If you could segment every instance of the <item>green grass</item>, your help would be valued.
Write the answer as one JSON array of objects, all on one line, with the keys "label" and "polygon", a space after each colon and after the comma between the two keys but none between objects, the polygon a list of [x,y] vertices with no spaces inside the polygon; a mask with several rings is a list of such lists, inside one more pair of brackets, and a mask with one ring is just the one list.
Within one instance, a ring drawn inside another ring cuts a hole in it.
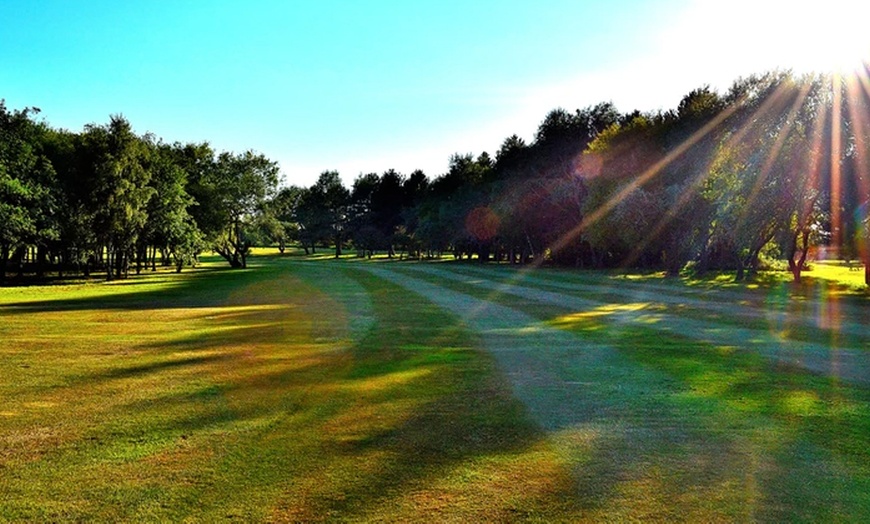
[{"label": "green grass", "polygon": [[[656,274],[631,278],[601,273],[538,270],[533,283],[509,267],[490,267],[484,275],[462,264],[436,264],[468,281],[453,281],[413,270],[423,264],[322,258],[257,251],[248,270],[228,270],[220,260],[208,258],[196,271],[143,273],[128,280],[0,289],[0,521],[428,521],[497,521],[660,520],[865,521],[870,519],[870,396],[869,387],[766,359],[750,343],[722,346],[656,322],[659,314],[766,332],[771,320],[692,307],[689,299],[724,307],[746,303],[789,318],[834,302],[857,318],[844,319],[866,327],[867,296],[855,287],[834,284],[839,267],[797,289],[774,279],[750,285],[721,280],[666,279]],[[474,323],[366,270],[375,265],[524,314],[531,324],[515,326],[518,334],[551,329],[601,357],[580,359],[571,348],[541,347],[557,375],[577,393],[541,389],[541,395],[564,395],[565,423],[546,432],[513,394],[509,376],[484,349],[488,333],[474,331]],[[864,333],[840,334],[836,323],[812,326],[784,321],[776,325],[786,340],[867,347]],[[477,280],[520,285],[602,303],[597,309],[580,309],[527,300],[468,283]],[[632,302],[631,284],[691,305]],[[640,311],[650,323],[616,321],[623,311]]]},{"label": "green grass", "polygon": [[[766,359],[754,351],[750,339],[739,345],[716,345],[655,322],[616,322],[614,312],[642,309],[648,304],[633,304],[618,295],[591,295],[605,303],[595,310],[580,310],[528,300],[475,284],[489,279],[480,272],[458,267],[454,272],[468,277],[456,282],[406,269],[400,271],[447,289],[518,310],[546,325],[572,333],[593,348],[611,348],[611,359],[596,367],[553,347],[551,357],[562,362],[561,372],[566,383],[595,384],[577,406],[597,402],[600,412],[607,412],[607,426],[630,425],[632,434],[643,433],[637,442],[628,437],[599,449],[600,461],[590,460],[600,485],[620,486],[617,493],[587,492],[583,498],[608,505],[607,497],[618,498],[620,506],[609,505],[608,514],[628,518],[711,521],[724,520],[805,521],[866,521],[870,515],[870,393],[866,385],[851,383]],[[525,286],[524,277],[510,271],[490,279],[503,286],[510,281]],[[576,283],[608,286],[608,275],[584,274]],[[833,329],[810,338],[836,346],[840,341]],[[569,274],[544,272],[540,278],[569,281]],[[704,300],[716,301],[716,293],[706,293]],[[850,320],[867,324],[861,315]],[[639,461],[647,471],[635,471]],[[587,294],[577,292],[574,296],[590,298]],[[656,496],[670,493],[665,501]]]},{"label": "green grass", "polygon": [[259,266],[245,271],[224,270],[216,260],[195,272],[146,274],[121,283],[1,289],[0,294],[0,378],[0,520],[54,521],[285,520],[427,520],[434,517],[468,520],[551,519],[565,516],[572,503],[570,474],[516,401],[486,355],[477,350],[475,339],[458,321],[417,296],[365,274],[327,264],[286,265],[283,261],[258,259]]}]

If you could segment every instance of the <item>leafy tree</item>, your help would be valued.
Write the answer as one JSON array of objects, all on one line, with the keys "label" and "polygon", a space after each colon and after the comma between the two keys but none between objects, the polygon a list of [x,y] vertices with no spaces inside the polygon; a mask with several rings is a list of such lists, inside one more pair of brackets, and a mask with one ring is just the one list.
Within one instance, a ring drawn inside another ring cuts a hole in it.
[{"label": "leafy tree", "polygon": [[263,211],[263,207],[276,191],[278,183],[278,165],[260,154],[249,151],[241,154],[221,153],[207,176],[211,191],[210,198],[212,204],[217,206],[219,228],[212,229],[211,234],[207,239],[215,252],[222,256],[233,268],[246,268],[247,257],[253,244],[251,236],[256,228],[257,219]]},{"label": "leafy tree", "polygon": [[90,152],[92,181],[89,207],[93,211],[94,227],[98,242],[107,250],[107,280],[114,276],[120,278],[126,274],[135,244],[145,224],[147,217],[147,205],[155,190],[149,186],[151,175],[145,166],[146,147],[142,139],[134,133],[130,124],[123,116],[115,115],[110,118],[110,122],[105,126],[87,125],[84,135],[84,145]]},{"label": "leafy tree", "polygon": [[347,220],[349,235],[358,251],[363,255],[371,255],[374,251],[386,245],[389,240],[376,228],[373,204],[373,196],[381,182],[380,177],[375,172],[356,177],[351,189]]},{"label": "leafy tree", "polygon": [[17,111],[7,111],[4,100],[0,100],[0,282],[4,281],[9,259],[14,255],[18,262],[19,273],[23,272],[23,257],[29,246],[36,248],[38,274],[42,275],[45,267],[48,250],[58,238],[59,225],[58,202],[59,194],[56,173],[45,151],[51,132],[47,126],[32,119],[32,115],[38,114],[39,110],[33,107]]},{"label": "leafy tree", "polygon": [[299,239],[299,228],[296,213],[304,189],[298,186],[283,187],[267,205],[268,213],[271,219],[267,227],[271,240],[278,243],[280,253],[284,253],[288,242]]},{"label": "leafy tree", "polygon": [[425,174],[422,170],[415,170],[403,181],[403,206],[401,215],[402,227],[400,234],[401,241],[409,252],[409,256],[418,256],[422,246],[418,233],[420,206],[426,197],[429,189],[429,181]]},{"label": "leafy tree", "polygon": [[348,215],[348,207],[350,203],[350,193],[343,185],[337,171],[324,171],[319,177],[316,183],[303,194],[299,205],[298,216],[300,227],[300,232],[305,240],[313,247],[316,241],[329,241],[334,245],[336,259],[342,255],[342,245],[345,239]]},{"label": "leafy tree", "polygon": [[402,213],[406,203],[406,197],[404,187],[405,178],[392,169],[383,174],[371,194],[371,202],[372,224],[383,239],[390,258],[395,254],[394,247],[397,232],[402,223]]},{"label": "leafy tree", "polygon": [[[152,196],[147,206],[148,218],[138,244],[137,273],[143,260],[147,264],[150,259],[152,270],[156,269],[156,259],[158,249],[166,264],[171,256],[179,272],[184,265],[192,264],[200,250],[204,248],[202,244],[202,235],[188,210],[195,201],[187,192],[188,175],[179,159],[181,154],[179,145],[173,146],[153,142],[146,144],[150,147],[147,162],[151,177]],[[151,250],[150,257],[148,252],[149,246]]]}]

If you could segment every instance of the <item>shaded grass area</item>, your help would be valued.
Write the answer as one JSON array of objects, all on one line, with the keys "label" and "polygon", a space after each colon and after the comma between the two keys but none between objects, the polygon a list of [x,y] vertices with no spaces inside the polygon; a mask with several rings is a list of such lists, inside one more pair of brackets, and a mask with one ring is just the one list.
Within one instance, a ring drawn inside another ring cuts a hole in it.
[{"label": "shaded grass area", "polygon": [[[572,334],[580,341],[576,346],[546,349],[561,365],[563,384],[575,384],[586,398],[574,398],[579,408],[594,399],[604,399],[602,426],[625,436],[595,450],[596,457],[582,466],[594,470],[600,486],[611,486],[601,493],[587,492],[584,497],[605,504],[608,498],[620,499],[634,509],[626,514],[645,518],[735,519],[785,521],[863,521],[870,518],[870,396],[866,387],[847,384],[762,358],[751,347],[714,345],[653,324],[648,326],[613,322],[612,316],[536,302],[476,286],[473,279],[452,281],[407,267],[395,270],[447,289],[519,311],[538,321],[516,328],[525,331],[554,327]],[[592,367],[582,354],[609,348],[611,357]],[[632,305],[616,300],[611,303],[614,310]],[[668,502],[657,498],[655,493],[673,493]]]},{"label": "shaded grass area", "polygon": [[505,287],[530,285],[540,290],[555,292],[584,301],[598,302],[600,307],[583,313],[588,315],[607,316],[629,311],[644,315],[649,323],[653,323],[676,317],[704,321],[721,328],[752,329],[783,341],[808,342],[837,347],[870,348],[870,328],[864,314],[870,305],[862,296],[845,297],[825,280],[798,288],[783,282],[775,282],[763,289],[757,285],[739,290],[716,287],[709,280],[702,291],[696,290],[696,284],[672,279],[634,281],[601,273],[585,272],[571,274],[561,271],[543,271],[525,272],[512,269],[459,266],[452,268],[453,272],[473,278],[484,277]]},{"label": "shaded grass area", "polygon": [[0,520],[61,521],[126,520],[140,521],[217,520],[430,520],[570,520],[574,511],[573,482],[562,458],[531,421],[462,322],[417,295],[349,267],[321,264],[292,264],[272,258],[247,271],[224,271],[216,266],[191,273],[146,275],[122,284],[0,290],[0,399]]}]

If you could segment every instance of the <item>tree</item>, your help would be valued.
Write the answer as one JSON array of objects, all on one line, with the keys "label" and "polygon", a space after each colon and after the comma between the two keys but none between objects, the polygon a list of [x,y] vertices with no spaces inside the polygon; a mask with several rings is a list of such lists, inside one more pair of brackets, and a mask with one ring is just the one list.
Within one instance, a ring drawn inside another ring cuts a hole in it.
[{"label": "tree", "polygon": [[350,193],[343,185],[337,171],[324,171],[319,177],[316,183],[312,186],[302,195],[298,215],[301,233],[306,240],[313,246],[316,241],[331,241],[334,245],[336,259],[342,255],[342,246],[346,231],[348,215],[348,206],[350,202]]},{"label": "tree", "polygon": [[394,245],[396,240],[395,236],[402,222],[402,212],[405,205],[404,177],[392,169],[385,172],[380,178],[371,195],[371,202],[372,224],[384,241],[390,258],[395,254]]},{"label": "tree", "polygon": [[422,246],[418,232],[420,222],[419,218],[420,206],[426,197],[429,189],[429,181],[425,174],[422,170],[415,170],[404,180],[403,187],[404,201],[402,212],[402,228],[401,235],[410,256],[419,256],[419,252]]},{"label": "tree", "polygon": [[[202,235],[188,210],[194,204],[194,199],[187,193],[188,175],[179,159],[182,158],[181,145],[171,146],[159,143],[148,142],[149,152],[147,163],[151,176],[152,196],[147,206],[148,217],[137,247],[137,273],[143,260],[147,266],[149,259],[153,270],[156,270],[156,258],[158,249],[165,264],[169,262],[169,257],[173,259],[179,272],[184,265],[192,264],[202,247]],[[151,250],[150,257],[148,252],[149,246]]]},{"label": "tree", "polygon": [[297,216],[297,211],[304,189],[298,186],[291,186],[280,189],[273,199],[267,204],[268,213],[275,221],[268,226],[270,236],[273,241],[278,243],[279,250],[283,255],[287,243],[293,240],[299,240],[299,228]]},{"label": "tree", "polygon": [[275,162],[251,151],[240,154],[222,153],[218,156],[213,170],[208,173],[206,179],[211,188],[210,203],[218,207],[213,211],[218,213],[218,228],[213,229],[208,239],[212,249],[226,260],[234,268],[245,268],[252,243],[250,236],[265,205],[277,189],[279,168]]},{"label": "tree", "polygon": [[123,116],[113,115],[106,126],[87,125],[84,135],[84,146],[90,151],[91,189],[89,207],[93,212],[94,228],[99,244],[105,248],[107,256],[107,279],[124,277],[132,256],[133,248],[147,220],[147,205],[154,191],[149,185],[151,174],[144,166],[146,151],[145,143],[133,132],[131,125]]},{"label": "tree", "polygon": [[386,245],[388,241],[380,232],[375,225],[375,221],[373,205],[373,196],[382,180],[375,172],[364,175],[360,175],[355,179],[351,189],[347,215],[347,221],[348,233],[356,248],[361,254],[371,256],[374,251]]}]

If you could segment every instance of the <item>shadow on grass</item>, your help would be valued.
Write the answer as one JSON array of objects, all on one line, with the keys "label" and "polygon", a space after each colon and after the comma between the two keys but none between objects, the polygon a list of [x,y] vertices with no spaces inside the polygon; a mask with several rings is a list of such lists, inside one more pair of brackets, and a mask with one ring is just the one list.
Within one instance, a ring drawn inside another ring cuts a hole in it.
[{"label": "shadow on grass", "polygon": [[[55,475],[95,475],[92,485],[58,513],[21,513],[35,520],[100,520],[100,516],[134,520],[148,514],[153,520],[213,519],[235,516],[251,520],[299,520],[340,519],[407,520],[427,514],[482,521],[530,518],[563,520],[573,509],[573,480],[552,460],[539,460],[544,436],[513,397],[489,358],[473,349],[474,342],[459,321],[421,298],[367,274],[316,266],[298,272],[315,287],[320,278],[357,280],[373,301],[375,323],[368,332],[351,340],[345,331],[328,326],[335,305],[294,288],[284,294],[298,306],[235,311],[214,315],[215,331],[202,336],[189,336],[167,344],[143,344],[135,362],[88,375],[78,388],[107,392],[146,388],[99,416],[105,424],[87,428],[88,442],[72,447],[62,462],[73,469],[54,473],[37,467],[20,472],[30,485],[51,488]],[[194,307],[210,302],[210,287],[220,285],[226,304],[272,303],[276,298],[261,292],[287,283],[269,270],[255,277],[216,272],[185,288]],[[96,298],[67,304],[70,308],[95,308]],[[144,308],[131,296],[124,307],[133,311]],[[212,276],[231,276],[231,283],[212,281]],[[147,291],[139,302],[154,301],[154,295]]]},{"label": "shadow on grass", "polygon": [[[708,443],[716,442],[717,453],[706,452],[710,471],[744,471],[752,474],[758,495],[753,517],[776,520],[793,520],[800,515],[811,520],[864,520],[870,516],[870,499],[867,495],[870,478],[866,466],[870,461],[870,395],[866,387],[842,382],[835,377],[820,376],[798,366],[768,361],[753,351],[751,341],[744,349],[716,346],[674,333],[665,333],[639,327],[613,327],[603,330],[594,319],[580,325],[564,327],[584,336],[584,332],[597,341],[605,341],[641,368],[664,374],[675,381],[676,390],[661,397],[666,402],[650,411],[639,402],[634,409],[654,414],[662,420],[679,421]],[[745,469],[753,463],[755,471]]]},{"label": "shadow on grass", "polygon": [[[107,413],[106,442],[93,444],[96,457],[114,461],[88,495],[115,509],[115,520],[213,520],[237,517],[249,520],[409,520],[425,514],[435,519],[572,521],[624,506],[625,517],[700,520],[704,517],[791,520],[803,509],[806,520],[866,516],[865,482],[854,473],[867,458],[866,394],[801,374],[664,333],[615,329],[600,320],[571,329],[589,328],[590,347],[605,341],[618,350],[617,358],[572,364],[570,351],[584,347],[537,347],[545,371],[567,383],[558,389],[542,387],[540,393],[559,418],[549,435],[536,426],[502,380],[491,359],[471,349],[477,345],[459,320],[410,292],[346,264],[303,264],[293,274],[312,285],[350,277],[360,283],[373,302],[375,324],[359,337],[329,326],[336,305],[289,285],[280,275],[286,268],[276,261],[266,261],[261,271],[207,273],[177,288],[133,294],[111,307],[137,311],[167,294],[196,308],[212,305],[228,309],[198,316],[212,320],[216,330],[140,347],[155,360],[90,375],[88,382],[113,382],[109,391],[132,387],[154,388]],[[509,302],[505,304],[546,320],[564,312]],[[555,439],[565,460],[555,460],[543,451]],[[67,513],[68,520],[99,520],[100,514]],[[94,298],[72,303],[71,309],[99,308]],[[124,457],[132,479],[127,486],[116,457]],[[39,482],[39,469],[20,474],[31,484]],[[57,515],[33,513],[29,520],[58,520]],[[832,496],[841,509],[825,504],[821,498]],[[469,293],[468,286],[455,282],[452,289]],[[282,307],[243,309],[247,306],[272,304]],[[697,515],[685,512],[687,508],[708,508]],[[205,350],[215,354],[185,354]]]},{"label": "shadow on grass", "polygon": [[[716,346],[659,326],[630,326],[608,321],[608,316],[575,316],[565,307],[533,303],[426,274],[415,276],[433,284],[522,311],[537,319],[566,319],[554,324],[581,337],[574,341],[555,337],[538,347],[542,354],[510,367],[544,373],[533,366],[552,367],[549,390],[541,389],[543,399],[537,409],[552,416],[555,439],[564,438],[571,454],[578,458],[579,491],[585,507],[602,508],[633,490],[640,500],[627,501],[624,507],[656,509],[655,518],[687,518],[700,508],[708,507],[711,513],[694,515],[690,520],[749,519],[793,520],[802,515],[810,520],[865,520],[870,514],[870,499],[866,494],[870,481],[865,466],[870,458],[870,397],[864,386],[843,384],[836,376],[824,378],[800,368],[771,362],[760,356],[749,339],[744,349]],[[601,360],[588,358],[598,352]],[[563,411],[560,404],[574,408]]]},{"label": "shadow on grass", "polygon": [[[217,361],[227,358],[225,356],[217,355],[207,355],[177,359],[165,360],[127,367],[112,368],[106,371],[102,376],[103,379],[120,379],[120,380],[137,377],[151,373],[158,373],[191,366],[195,366]],[[99,376],[93,376],[86,379],[86,382],[91,383]]]},{"label": "shadow on grass", "polygon": [[[142,275],[134,280],[119,282],[93,284],[89,286],[101,286],[98,293],[85,296],[76,296],[76,290],[72,289],[68,292],[73,297],[45,300],[31,300],[0,303],[0,314],[21,314],[63,311],[92,310],[134,310],[207,307],[221,305],[230,291],[250,280],[264,279],[275,275],[268,272],[255,272],[251,270],[237,270],[226,268],[209,267],[189,271],[172,278],[158,274],[152,275]],[[155,286],[154,290],[143,290],[139,288],[146,286]]]}]

